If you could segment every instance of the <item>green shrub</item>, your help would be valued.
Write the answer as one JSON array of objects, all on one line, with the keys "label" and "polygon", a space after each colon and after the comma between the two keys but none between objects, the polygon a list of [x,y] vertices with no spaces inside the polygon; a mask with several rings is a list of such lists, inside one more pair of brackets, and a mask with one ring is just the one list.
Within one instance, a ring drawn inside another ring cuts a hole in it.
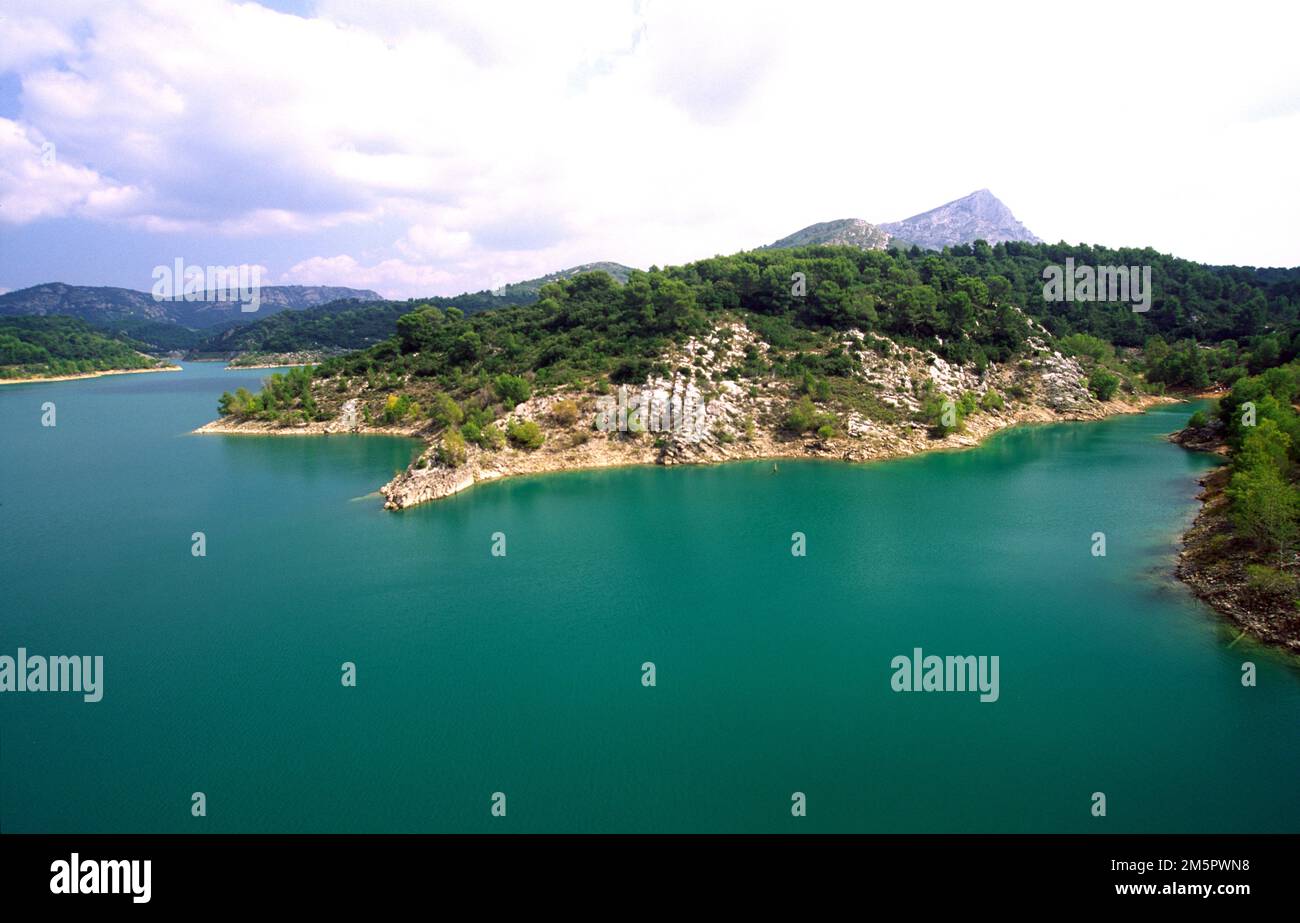
[{"label": "green shrub", "polygon": [[1058,340],[1058,344],[1062,352],[1070,356],[1085,356],[1099,362],[1114,355],[1114,347],[1109,343],[1095,336],[1083,333],[1072,333]]},{"label": "green shrub", "polygon": [[408,395],[389,394],[385,402],[382,419],[384,424],[391,425],[403,421],[411,412],[413,403]]},{"label": "green shrub", "polygon": [[980,399],[980,407],[986,411],[995,411],[1002,410],[1005,405],[1004,399],[995,389],[988,389]]},{"label": "green shrub", "polygon": [[939,437],[944,437],[962,429],[964,415],[960,404],[953,402],[944,394],[934,389],[932,384],[927,381],[926,396],[922,402],[921,415],[923,421],[929,425],[933,434]]},{"label": "green shrub", "polygon": [[565,426],[570,426],[577,422],[579,415],[579,408],[575,401],[566,399],[556,402],[552,408],[552,416],[558,424]]},{"label": "green shrub", "polygon": [[500,374],[492,384],[498,397],[507,408],[511,409],[527,400],[531,394],[531,387],[525,379],[519,376],[508,374]]},{"label": "green shrub", "polygon": [[834,425],[835,419],[833,415],[819,410],[813,403],[809,396],[804,395],[789,408],[781,426],[789,432],[801,434],[807,432],[813,432],[825,425]]},{"label": "green shrub", "polygon": [[440,392],[435,394],[431,402],[430,416],[435,425],[440,428],[446,428],[459,426],[465,415],[463,410],[452,397],[445,393]]},{"label": "green shrub", "polygon": [[1101,401],[1107,401],[1113,398],[1120,384],[1120,378],[1103,368],[1098,367],[1090,374],[1087,385],[1090,391]]},{"label": "green shrub", "polygon": [[512,421],[507,425],[506,434],[511,443],[517,447],[530,451],[537,449],[545,442],[545,436],[536,422],[528,420],[526,421]]},{"label": "green shrub", "polygon": [[456,429],[448,429],[442,436],[435,451],[438,462],[445,467],[455,468],[464,464],[467,457],[466,439]]},{"label": "green shrub", "polygon": [[488,450],[494,450],[500,448],[504,441],[504,436],[499,428],[493,423],[481,424],[476,420],[467,420],[460,428],[460,434],[468,442]]}]

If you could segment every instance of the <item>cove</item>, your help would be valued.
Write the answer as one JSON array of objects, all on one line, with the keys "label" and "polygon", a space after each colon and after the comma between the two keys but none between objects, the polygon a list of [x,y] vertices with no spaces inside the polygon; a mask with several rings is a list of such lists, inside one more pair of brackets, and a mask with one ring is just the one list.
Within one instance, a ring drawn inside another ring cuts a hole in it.
[{"label": "cove", "polygon": [[[999,433],[977,448],[863,465],[816,461],[582,471],[509,479],[400,513],[384,512],[373,491],[413,457],[414,442],[377,436],[267,437],[187,435],[214,415],[218,394],[268,375],[188,362],[180,373],[11,386],[0,391],[0,574],[0,649],[102,655],[112,686],[92,708],[72,696],[0,696],[0,826],[7,832],[439,831],[680,832],[900,831],[1236,832],[1300,830],[1300,676],[1292,660],[1242,641],[1170,577],[1179,535],[1196,512],[1197,479],[1214,461],[1162,441],[1192,410],[1184,404],[1100,422],[1025,427]],[[999,657],[999,696],[901,695],[891,690],[891,658],[914,652]],[[42,402],[58,404],[58,426],[40,427]],[[1108,815],[1091,817],[1091,793],[1106,793]],[[807,816],[791,816],[791,793],[807,793]],[[1239,683],[1245,660],[1258,665],[1256,688]],[[193,792],[206,793],[207,817],[190,815]],[[794,531],[807,534],[807,556],[790,555]],[[190,535],[205,533],[207,557],[192,557]],[[509,797],[508,817],[491,816],[496,792]],[[356,663],[356,686],[340,684],[344,662]],[[507,556],[490,554],[495,532],[507,536]],[[1093,556],[1094,533],[1106,534],[1106,556]],[[644,663],[655,664],[655,685],[641,684]]]}]

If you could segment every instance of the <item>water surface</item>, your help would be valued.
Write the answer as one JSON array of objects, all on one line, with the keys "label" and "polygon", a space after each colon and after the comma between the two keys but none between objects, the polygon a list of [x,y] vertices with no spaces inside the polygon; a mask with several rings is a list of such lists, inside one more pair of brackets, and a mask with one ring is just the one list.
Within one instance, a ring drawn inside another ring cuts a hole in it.
[{"label": "water surface", "polygon": [[[1188,416],[1186,405],[1097,423],[1026,427],[996,435],[979,448],[866,465],[814,462],[575,472],[497,482],[403,513],[384,512],[374,490],[413,457],[412,441],[371,436],[289,437],[189,436],[214,414],[217,394],[268,374],[189,363],[182,372],[0,388],[0,653],[103,654],[104,701],[49,694],[0,695],[0,825],[6,831],[1300,831],[1300,676],[1291,660],[1240,641],[1169,576],[1180,532],[1195,513],[1196,478],[1212,461],[1161,441]],[[1000,698],[891,692],[891,658],[919,647],[927,653],[1000,656]],[[1244,659],[1258,664],[1258,687],[1243,689],[1238,678]],[[1090,817],[1092,792],[1108,794],[1107,818]],[[207,793],[208,817],[190,817],[192,792]],[[790,817],[793,791],[807,793],[808,817]],[[492,793],[507,793],[507,818],[489,816]],[[40,427],[44,401],[56,402],[58,427]],[[342,662],[357,664],[358,687],[340,685]],[[807,557],[790,555],[792,532],[807,534]],[[191,533],[206,533],[207,557],[191,556]],[[490,556],[493,533],[506,533],[508,556]],[[643,662],[656,663],[657,687],[641,686]],[[1108,556],[1091,555],[1093,532],[1106,533]]]}]

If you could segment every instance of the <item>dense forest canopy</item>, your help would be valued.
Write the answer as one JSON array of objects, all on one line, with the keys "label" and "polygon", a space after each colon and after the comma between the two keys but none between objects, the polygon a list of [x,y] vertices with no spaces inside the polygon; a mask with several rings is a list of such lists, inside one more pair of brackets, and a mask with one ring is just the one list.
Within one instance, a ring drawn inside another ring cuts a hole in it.
[{"label": "dense forest canopy", "polygon": [[[771,345],[785,348],[829,342],[838,330],[876,331],[898,341],[931,348],[949,360],[977,364],[1005,361],[1025,349],[1033,318],[1059,339],[1083,333],[1119,348],[1144,348],[1151,358],[1148,379],[1173,386],[1202,387],[1286,361],[1297,355],[1300,271],[1206,266],[1144,250],[1040,244],[976,242],[943,251],[871,251],[829,246],[756,251],[631,274],[624,286],[602,273],[588,273],[544,285],[535,304],[473,315],[430,302],[396,320],[396,334],[369,350],[325,365],[323,374],[378,365],[454,381],[477,372],[530,374],[545,382],[599,374],[630,381],[643,376],[668,343],[705,330],[722,313],[738,314]],[[1043,299],[1043,268],[1069,259],[1079,264],[1151,266],[1155,298],[1151,311],[1138,313],[1128,303],[1050,302]],[[805,276],[804,294],[795,293],[792,277]]]},{"label": "dense forest canopy", "polygon": [[[348,351],[366,347],[392,336],[397,319],[415,308],[413,301],[375,301],[361,303],[349,300],[302,310],[282,312],[247,325],[230,326],[213,335],[197,339],[188,346],[195,357],[228,355],[235,352],[288,353],[311,351]],[[421,300],[420,305],[446,309],[454,307],[467,315],[495,308],[527,304],[536,300],[536,291],[521,284],[496,293],[483,291],[448,297],[434,297]]]}]

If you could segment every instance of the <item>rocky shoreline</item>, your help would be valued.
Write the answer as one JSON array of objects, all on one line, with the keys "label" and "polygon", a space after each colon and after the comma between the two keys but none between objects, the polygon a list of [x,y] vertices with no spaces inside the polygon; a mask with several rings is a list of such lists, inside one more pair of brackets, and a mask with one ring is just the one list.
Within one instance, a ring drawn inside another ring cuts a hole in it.
[{"label": "rocky shoreline", "polygon": [[[1300,616],[1291,602],[1268,595],[1251,586],[1246,566],[1258,563],[1251,548],[1234,534],[1229,515],[1229,504],[1225,491],[1232,473],[1226,462],[1199,478],[1202,490],[1198,496],[1201,506],[1191,526],[1184,535],[1175,570],[1176,575],[1195,595],[1227,620],[1258,641],[1300,656]],[[1197,429],[1189,427],[1170,436],[1171,441],[1193,451],[1211,452],[1226,458],[1228,450],[1221,437],[1221,429],[1213,425]]]},{"label": "rocky shoreline", "polygon": [[791,437],[772,431],[756,432],[750,439],[685,447],[679,442],[656,448],[650,434],[600,434],[571,447],[531,452],[508,448],[488,453],[471,446],[465,464],[452,468],[416,464],[380,488],[387,509],[397,510],[448,497],[481,482],[522,475],[634,465],[718,464],[739,461],[818,459],[863,462],[904,457],[932,450],[972,448],[994,433],[1016,425],[1097,420],[1120,413],[1135,413],[1170,399],[1147,397],[1131,403],[1122,401],[1098,402],[1092,407],[1062,412],[1031,405],[1008,411],[981,414],[968,420],[964,431],[939,439],[931,438],[924,427],[877,427],[861,438],[819,439],[813,436]]}]

